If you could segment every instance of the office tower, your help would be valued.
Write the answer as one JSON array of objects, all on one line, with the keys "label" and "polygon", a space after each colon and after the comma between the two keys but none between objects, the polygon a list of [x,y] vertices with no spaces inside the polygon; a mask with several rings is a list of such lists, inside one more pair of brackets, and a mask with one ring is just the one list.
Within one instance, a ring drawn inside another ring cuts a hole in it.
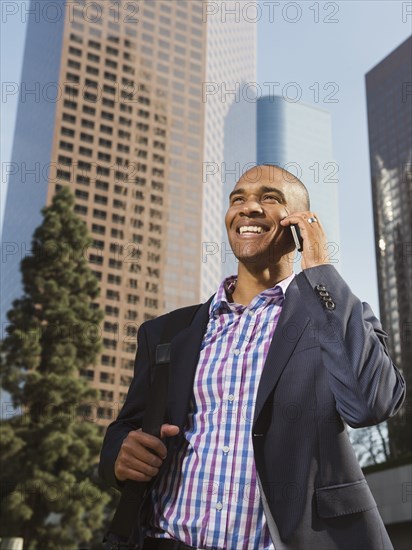
[{"label": "office tower", "polygon": [[[333,159],[332,149],[331,118],[328,112],[300,102],[290,102],[279,96],[270,95],[259,98],[257,105],[257,164],[277,164],[301,179],[308,189],[311,200],[311,209],[318,213],[328,237],[328,250],[329,260],[339,271],[339,234],[338,189],[339,176],[337,163]],[[300,262],[297,255],[294,269],[299,270]]]},{"label": "office tower", "polygon": [[[410,37],[366,74],[368,124],[376,254],[381,322],[389,337],[388,344],[395,363],[402,371],[406,380],[407,394],[406,403],[411,403],[412,381],[412,258],[411,250],[412,194],[412,38]],[[410,451],[411,431],[410,417],[405,406],[397,416],[388,422],[391,450],[394,455]]]},{"label": "office tower", "polygon": [[[202,272],[202,219],[205,197],[214,204],[216,187],[203,184],[204,159],[210,151],[204,143],[214,135],[217,141],[208,158],[220,163],[224,109],[207,114],[214,119],[205,125],[205,112],[210,108],[202,98],[206,77],[224,82],[224,65],[214,41],[219,40],[228,48],[239,47],[230,41],[241,40],[230,25],[227,29],[220,13],[208,21],[201,0],[148,0],[136,2],[109,0],[46,1],[40,3],[32,0],[27,13],[28,25],[23,67],[21,93],[13,149],[3,231],[2,321],[14,298],[21,294],[19,261],[29,251],[33,229],[41,223],[40,208],[50,202],[58,186],[69,185],[76,197],[76,212],[84,219],[93,238],[93,245],[87,252],[91,267],[100,281],[101,295],[96,302],[105,312],[102,334],[104,347],[98,364],[81,374],[101,391],[102,399],[94,413],[104,424],[115,416],[126,394],[133,372],[137,330],[141,323],[173,308],[199,301]],[[217,284],[221,274],[214,274],[213,286]],[[231,78],[237,80],[236,71],[231,71]]]}]

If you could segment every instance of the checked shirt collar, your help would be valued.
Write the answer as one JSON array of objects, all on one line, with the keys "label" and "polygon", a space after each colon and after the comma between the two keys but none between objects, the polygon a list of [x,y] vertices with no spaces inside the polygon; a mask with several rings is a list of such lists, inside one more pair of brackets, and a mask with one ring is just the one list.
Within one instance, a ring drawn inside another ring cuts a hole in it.
[{"label": "checked shirt collar", "polygon": [[282,306],[287,288],[294,278],[295,274],[293,274],[276,284],[275,286],[263,291],[252,299],[248,306],[229,301],[230,297],[234,291],[238,277],[234,275],[226,278],[220,285],[211,303],[209,312],[211,317],[219,315],[223,313],[233,313],[242,314],[245,309],[253,311],[271,304],[276,304]]}]

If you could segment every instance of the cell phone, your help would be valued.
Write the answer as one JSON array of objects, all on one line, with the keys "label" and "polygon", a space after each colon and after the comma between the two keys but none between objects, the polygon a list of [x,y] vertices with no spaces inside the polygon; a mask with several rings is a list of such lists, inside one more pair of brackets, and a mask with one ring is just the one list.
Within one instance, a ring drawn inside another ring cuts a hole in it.
[{"label": "cell phone", "polygon": [[290,225],[290,227],[295,244],[296,248],[299,252],[302,252],[303,248],[303,240],[302,240],[299,228],[300,227],[296,224],[292,224],[294,225]]}]

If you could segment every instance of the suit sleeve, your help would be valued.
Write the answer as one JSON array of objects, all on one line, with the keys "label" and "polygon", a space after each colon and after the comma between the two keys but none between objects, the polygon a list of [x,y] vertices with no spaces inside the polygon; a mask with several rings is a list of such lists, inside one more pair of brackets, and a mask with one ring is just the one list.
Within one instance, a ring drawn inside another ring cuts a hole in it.
[{"label": "suit sleeve", "polygon": [[[323,362],[328,372],[329,384],[335,398],[337,411],[350,426],[355,428],[378,424],[392,416],[398,411],[405,397],[405,383],[403,377],[393,363],[389,355],[386,343],[387,337],[379,321],[374,315],[369,305],[360,301],[351,291],[349,287],[332,265],[322,265],[305,270],[296,277],[296,281],[303,295],[306,308],[319,337],[319,343]],[[335,307],[333,309],[325,307],[325,301],[316,288],[319,285],[325,287]]]},{"label": "suit sleeve", "polygon": [[116,478],[114,474],[114,465],[123,441],[130,431],[139,429],[141,427],[143,416],[146,406],[146,401],[150,387],[150,351],[147,339],[145,323],[139,328],[137,339],[137,350],[134,367],[134,376],[132,381],[124,404],[116,420],[108,426],[104,439],[100,455],[99,474],[110,486],[120,489],[122,485]]}]

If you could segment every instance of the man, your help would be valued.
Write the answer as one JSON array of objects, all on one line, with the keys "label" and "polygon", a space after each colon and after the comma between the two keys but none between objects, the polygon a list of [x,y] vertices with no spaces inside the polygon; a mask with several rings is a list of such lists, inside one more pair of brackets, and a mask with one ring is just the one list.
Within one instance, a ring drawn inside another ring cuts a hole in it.
[{"label": "man", "polygon": [[[163,425],[160,439],[139,431],[150,384],[149,366],[164,326],[165,316],[143,324],[139,332],[135,375],[123,408],[117,420],[109,426],[101,452],[100,474],[112,485],[119,488],[124,480],[154,481],[139,521],[146,534],[144,549],[192,548],[228,550],[388,550],[392,547],[350,443],[345,426],[360,427],[380,423],[397,412],[404,398],[404,380],[388,356],[384,332],[368,305],[360,302],[328,261],[326,236],[318,216],[310,211],[306,187],[291,174],[274,166],[262,165],[245,172],[233,190],[225,220],[230,244],[239,262],[237,276],[226,279],[214,296],[199,309],[191,325],[172,340],[168,407],[169,423]],[[290,225],[298,225],[303,243],[301,274],[293,275],[294,245]]]}]

